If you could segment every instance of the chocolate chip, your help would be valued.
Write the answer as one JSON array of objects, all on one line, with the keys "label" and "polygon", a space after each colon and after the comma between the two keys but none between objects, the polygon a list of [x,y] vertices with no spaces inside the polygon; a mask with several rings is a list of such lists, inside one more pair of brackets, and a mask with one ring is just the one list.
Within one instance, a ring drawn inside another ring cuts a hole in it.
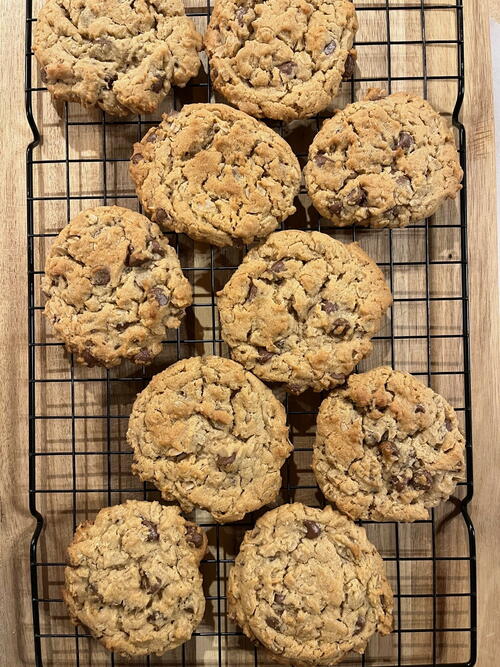
[{"label": "chocolate chip", "polygon": [[136,153],[132,156],[131,160],[133,164],[138,164],[142,159],[143,161],[143,155],[140,153]]},{"label": "chocolate chip", "polygon": [[161,582],[157,579],[155,584],[151,581],[145,573],[142,573],[141,577],[140,586],[141,588],[151,594],[154,594],[159,591],[162,587]]},{"label": "chocolate chip", "polygon": [[235,17],[240,26],[244,26],[244,16],[245,16],[247,12],[247,8],[243,7],[239,7],[235,14]]},{"label": "chocolate chip", "polygon": [[92,283],[97,286],[103,286],[109,283],[111,278],[109,270],[106,268],[102,268],[95,271],[92,276]]},{"label": "chocolate chip", "polygon": [[92,367],[99,364],[99,362],[91,353],[86,350],[82,351],[82,356],[86,364],[90,367]]},{"label": "chocolate chip", "polygon": [[45,68],[41,68],[40,73],[42,82],[47,84],[48,78],[47,72]]},{"label": "chocolate chip", "polygon": [[253,301],[253,300],[257,294],[258,290],[254,283],[252,282],[251,282],[246,301],[249,302]]},{"label": "chocolate chip", "polygon": [[306,533],[305,537],[309,539],[314,539],[318,538],[321,533],[321,529],[320,525],[313,521],[308,520],[304,520],[304,525],[306,529]]},{"label": "chocolate chip", "polygon": [[164,622],[166,620],[165,619],[164,615],[157,611],[154,611],[153,613],[147,616],[147,621],[152,624]]},{"label": "chocolate chip", "polygon": [[366,203],[366,192],[362,188],[358,186],[350,191],[347,196],[347,200],[348,204],[353,205],[362,205]]},{"label": "chocolate chip", "polygon": [[170,217],[164,209],[160,208],[158,208],[155,213],[155,220],[160,223],[162,223],[170,219]]},{"label": "chocolate chip", "polygon": [[158,240],[154,239],[151,243],[151,251],[156,254],[157,254],[162,257],[164,256],[164,251]]},{"label": "chocolate chip", "polygon": [[268,351],[264,348],[260,348],[259,351],[259,356],[257,360],[260,363],[265,363],[271,359],[274,355],[274,353]]},{"label": "chocolate chip", "polygon": [[153,357],[151,351],[146,348],[142,348],[139,353],[134,356],[133,361],[138,364],[147,364],[151,362]]},{"label": "chocolate chip", "polygon": [[185,610],[188,614],[193,614],[194,612],[194,611],[193,607],[186,607]]},{"label": "chocolate chip", "polygon": [[329,212],[333,215],[339,215],[342,210],[342,206],[341,202],[332,202],[328,207]]},{"label": "chocolate chip", "polygon": [[394,487],[395,490],[399,492],[403,490],[407,484],[408,483],[404,480],[394,475],[392,476],[391,476],[389,480],[390,484]]},{"label": "chocolate chip", "polygon": [[147,136],[147,137],[146,141],[150,143],[155,143],[158,137],[158,135],[154,132]]},{"label": "chocolate chip", "polygon": [[146,538],[146,541],[150,542],[159,540],[159,534],[157,529],[158,525],[146,519],[142,519],[141,524],[148,528],[148,534]]},{"label": "chocolate chip", "polygon": [[156,288],[151,289],[149,293],[150,293],[160,306],[164,306],[169,304],[170,298],[163,291],[163,290],[158,287],[154,287]]},{"label": "chocolate chip", "polygon": [[165,75],[158,75],[153,81],[151,85],[151,91],[155,93],[159,93],[163,88],[164,83],[166,78]]},{"label": "chocolate chip", "polygon": [[129,243],[126,259],[125,257],[125,264],[130,267],[137,267],[149,262],[151,260],[147,257],[142,257],[139,255],[134,255],[136,249]]},{"label": "chocolate chip", "polygon": [[414,138],[407,132],[403,131],[399,133],[397,144],[396,143],[396,148],[400,148],[406,150],[410,148],[414,143]]},{"label": "chocolate chip", "polygon": [[220,469],[221,468],[231,465],[234,461],[236,457],[236,456],[235,452],[229,456],[224,457],[220,456],[217,457],[217,465]]},{"label": "chocolate chip", "polygon": [[132,323],[130,322],[120,322],[115,325],[115,327],[118,332],[122,332],[131,326],[132,326]]},{"label": "chocolate chip", "polygon": [[114,82],[118,79],[118,75],[114,74],[115,75],[109,74],[104,77],[104,81],[106,82],[106,86],[108,90],[111,90]]},{"label": "chocolate chip", "polygon": [[453,426],[451,420],[448,418],[445,419],[445,424],[446,428],[448,431],[452,431],[453,430]]},{"label": "chocolate chip", "polygon": [[345,81],[345,79],[351,78],[354,73],[356,62],[356,57],[353,53],[349,53],[346,59],[344,67],[344,72],[342,77]]},{"label": "chocolate chip", "polygon": [[280,620],[275,617],[270,616],[266,618],[266,622],[268,626],[275,630],[278,630],[280,626]]},{"label": "chocolate chip", "polygon": [[279,593],[276,593],[274,596],[274,602],[279,605],[283,605],[284,604],[285,596]]},{"label": "chocolate chip", "polygon": [[415,408],[415,413],[425,413],[426,411],[423,405],[419,404],[417,404]]},{"label": "chocolate chip", "polygon": [[332,324],[332,330],[334,334],[341,337],[346,335],[350,328],[350,324],[346,319],[342,318],[337,318]]},{"label": "chocolate chip", "polygon": [[362,631],[365,626],[366,622],[365,618],[361,616],[358,616],[355,626],[354,630],[354,634],[358,634]]},{"label": "chocolate chip", "polygon": [[270,267],[271,272],[277,273],[281,272],[285,270],[285,266],[284,261],[280,260],[276,262]]},{"label": "chocolate chip", "polygon": [[330,55],[335,51],[336,47],[336,42],[333,40],[326,44],[326,45],[323,50],[324,54],[326,55]]},{"label": "chocolate chip", "polygon": [[203,542],[203,538],[197,528],[193,525],[188,525],[186,528],[186,538],[188,542],[196,548],[202,547]]},{"label": "chocolate chip", "polygon": [[427,470],[422,468],[415,472],[411,481],[412,486],[417,489],[422,490],[428,490],[432,485],[432,474]]},{"label": "chocolate chip", "polygon": [[287,76],[293,76],[293,75],[295,71],[296,67],[295,63],[294,63],[290,61],[278,65],[278,69],[279,69],[281,73],[285,74]]},{"label": "chocolate chip", "polygon": [[389,461],[394,457],[397,459],[398,450],[396,446],[392,443],[388,441],[384,441],[379,444],[380,450],[384,458]]},{"label": "chocolate chip", "polygon": [[327,313],[330,314],[338,310],[338,305],[335,303],[328,300],[323,300],[322,303],[323,310]]}]

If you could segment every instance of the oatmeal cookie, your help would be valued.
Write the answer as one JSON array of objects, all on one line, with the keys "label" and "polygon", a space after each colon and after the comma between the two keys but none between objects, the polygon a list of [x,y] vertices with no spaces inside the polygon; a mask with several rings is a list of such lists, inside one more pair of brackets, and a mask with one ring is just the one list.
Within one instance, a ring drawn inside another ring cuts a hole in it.
[{"label": "oatmeal cookie", "polygon": [[130,169],[141,202],[150,216],[165,229],[185,233],[195,240],[204,241],[220,246],[247,243],[266,237],[286,218],[295,212],[293,201],[299,190],[301,175],[298,161],[286,141],[264,124],[242,112],[223,104],[195,104],[185,106],[175,115],[165,115],[159,127],[151,128],[140,143],[135,144]]},{"label": "oatmeal cookie", "polygon": [[192,303],[191,286],[183,274],[175,251],[161,234],[157,225],[138,213],[118,206],[107,206],[83,210],[61,231],[51,248],[46,262],[42,288],[48,298],[44,313],[51,323],[56,337],[63,342],[70,353],[74,353],[78,362],[90,366],[98,364],[108,367],[116,366],[124,359],[129,359],[138,364],[148,364],[162,351],[162,341],[168,329],[179,327],[185,308]]},{"label": "oatmeal cookie", "polygon": [[343,76],[352,74],[354,52],[351,48],[358,25],[354,5],[350,0],[231,0],[216,0],[204,41],[210,64],[210,73],[214,87],[232,103],[251,115],[289,121],[314,115],[327,107],[337,93]]},{"label": "oatmeal cookie", "polygon": [[379,330],[381,319],[391,302],[390,291],[379,268],[355,243],[346,245],[320,232],[291,230],[273,233],[264,244],[250,251],[242,263],[218,295],[222,337],[230,347],[233,358],[265,381],[284,383],[291,392],[300,393],[309,387],[319,391],[341,385],[357,363],[372,351],[371,337]]},{"label": "oatmeal cookie", "polygon": [[133,471],[143,479],[157,485],[165,499],[178,501],[186,512],[198,507],[206,509],[221,523],[241,519],[247,513],[275,500],[281,486],[280,469],[291,451],[284,408],[265,385],[235,362],[221,357],[209,356],[181,360],[154,377],[146,388],[137,398],[132,409],[127,438],[134,451]]},{"label": "oatmeal cookie", "polygon": [[69,548],[63,595],[73,622],[84,626],[108,649],[125,656],[159,655],[182,644],[189,639],[203,617],[205,603],[199,564],[206,551],[207,539],[204,532],[194,524],[185,520],[176,506],[164,507],[157,502],[129,501],[122,504],[102,509],[93,522],[88,521],[78,527]]},{"label": "oatmeal cookie", "polygon": [[444,398],[409,374],[386,367],[379,367],[365,373],[351,375],[345,388],[335,390],[322,404],[318,415],[316,439],[313,452],[313,469],[323,493],[340,510],[354,519],[411,521],[429,518],[429,510],[448,498],[464,473],[464,442],[455,412]]},{"label": "oatmeal cookie", "polygon": [[183,87],[198,71],[200,64],[198,52],[201,48],[201,38],[190,19],[185,16],[182,0],[47,0],[39,13],[34,31],[33,50],[41,68],[42,80],[56,100],[75,101],[89,107],[98,107],[111,114],[121,116],[138,113],[153,113],[174,85]]},{"label": "oatmeal cookie", "polygon": [[326,218],[334,222],[336,226],[403,227],[433,215],[445,200],[454,198],[461,186],[462,172],[452,132],[445,120],[423,99],[415,95],[401,92],[386,96],[384,91],[372,89],[366,99],[347,106],[325,122],[310,146],[308,162],[304,170],[306,186],[314,207]]},{"label": "oatmeal cookie", "polygon": [[228,613],[250,639],[264,647],[270,656],[279,663],[301,667],[335,664],[343,659],[349,651],[364,652],[367,642],[374,633],[388,634],[392,628],[393,597],[380,555],[366,537],[365,530],[329,507],[322,511],[296,503],[282,506],[266,513],[246,535],[229,576],[228,597]]}]

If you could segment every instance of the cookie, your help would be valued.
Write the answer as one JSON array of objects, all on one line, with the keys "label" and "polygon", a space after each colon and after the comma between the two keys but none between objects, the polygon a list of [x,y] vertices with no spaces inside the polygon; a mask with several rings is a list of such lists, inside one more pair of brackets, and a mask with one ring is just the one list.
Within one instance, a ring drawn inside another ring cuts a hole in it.
[{"label": "cookie", "polygon": [[391,303],[390,291],[379,268],[356,243],[346,245],[322,233],[291,230],[273,233],[264,244],[250,251],[236,271],[218,295],[222,337],[230,347],[233,358],[262,379],[271,382],[284,383],[290,392],[299,394],[308,388],[319,391],[343,384],[358,362],[372,351],[371,337],[379,330],[382,317]]},{"label": "cookie", "polygon": [[178,508],[173,506],[163,507],[157,502],[129,501],[122,504],[102,509],[93,522],[88,521],[78,527],[69,548],[63,595],[73,623],[82,625],[109,650],[127,656],[159,655],[178,646],[189,639],[203,617],[205,603],[199,564],[206,551],[207,539],[202,530],[182,517]]},{"label": "cookie", "polygon": [[352,650],[362,654],[369,639],[376,632],[387,634],[392,630],[393,594],[386,577],[382,558],[367,538],[365,530],[329,507],[322,510],[295,503],[278,507],[257,520],[254,529],[247,532],[229,576],[228,593],[228,613],[250,639],[263,647],[273,659],[280,663],[297,667],[334,664],[340,661]]},{"label": "cookie", "polygon": [[448,499],[464,472],[464,439],[460,431],[457,417],[453,409],[444,398],[409,374],[380,366],[368,372],[350,377],[345,388],[335,390],[321,405],[317,422],[317,433],[313,454],[313,467],[318,483],[324,494],[340,510],[352,518],[380,521],[411,521],[429,518],[429,509]]},{"label": "cookie", "polygon": [[462,172],[452,132],[445,120],[436,112],[428,102],[413,94],[400,92],[385,97],[385,91],[369,90],[369,98],[347,106],[325,122],[309,147],[309,158],[304,171],[306,186],[314,206],[321,214],[338,226],[403,227],[431,216],[446,199],[453,199],[461,186]]},{"label": "cookie", "polygon": [[154,377],[146,388],[136,399],[130,417],[127,439],[134,451],[133,471],[143,480],[151,482],[160,489],[165,500],[176,500],[186,512],[196,507],[207,509],[220,523],[239,520],[247,513],[275,500],[281,486],[280,469],[291,451],[284,408],[265,385],[234,361],[213,356],[183,359]]},{"label": "cookie", "polygon": [[221,104],[196,104],[183,107],[179,114],[165,116],[159,127],[151,128],[140,143],[135,144],[130,169],[141,202],[149,215],[165,229],[185,233],[195,240],[204,241],[220,246],[247,243],[266,237],[286,218],[295,212],[293,201],[299,190],[301,175],[299,164],[289,145],[279,135],[262,123],[242,112]]},{"label": "cookie", "polygon": [[44,312],[51,324],[55,335],[75,357],[77,362],[90,366],[98,364],[108,367],[117,366],[123,359],[129,359],[138,364],[148,364],[162,351],[162,342],[168,329],[179,327],[185,308],[192,303],[191,286],[183,274],[175,251],[161,234],[157,225],[138,213],[118,206],[89,208],[77,215],[59,234],[51,248],[46,262],[42,288],[48,298]]},{"label": "cookie", "polygon": [[214,87],[232,103],[251,115],[289,121],[314,115],[327,107],[337,93],[343,76],[352,74],[354,52],[351,48],[358,25],[353,3],[348,0],[270,0],[266,2],[259,0],[216,0],[204,41],[209,60],[211,77]]},{"label": "cookie", "polygon": [[42,80],[56,100],[75,101],[89,107],[99,107],[108,113],[119,116],[138,113],[153,113],[174,85],[183,87],[198,71],[200,64],[198,53],[201,47],[201,38],[190,19],[186,17],[181,0],[60,0],[47,0],[39,13],[34,30],[33,50],[41,68]]}]

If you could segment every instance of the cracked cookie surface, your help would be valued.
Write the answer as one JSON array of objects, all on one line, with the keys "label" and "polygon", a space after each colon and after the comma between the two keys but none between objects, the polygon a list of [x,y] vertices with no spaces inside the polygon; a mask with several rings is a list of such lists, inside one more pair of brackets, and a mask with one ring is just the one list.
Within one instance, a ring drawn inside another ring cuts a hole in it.
[{"label": "cracked cookie surface", "polygon": [[317,434],[313,452],[313,467],[318,483],[324,494],[340,510],[354,519],[411,521],[428,518],[430,509],[449,497],[464,473],[464,439],[460,431],[456,413],[444,398],[409,374],[386,367],[380,367],[362,374],[354,374],[348,379],[347,388],[337,389],[321,404],[317,422]]},{"label": "cracked cookie surface", "polygon": [[381,319],[391,302],[390,291],[379,268],[356,243],[346,245],[320,232],[290,230],[273,233],[261,247],[252,249],[218,295],[222,337],[230,347],[233,358],[265,381],[284,383],[291,392],[299,394],[309,387],[317,391],[341,385],[357,363],[372,351],[371,337],[379,330]]},{"label": "cracked cookie surface", "polygon": [[232,103],[251,115],[286,120],[308,117],[326,108],[337,93],[344,73],[350,75],[353,53],[351,49],[357,28],[357,21],[354,6],[349,0],[269,0],[265,1],[216,0],[204,41],[210,64],[210,73],[214,87]]},{"label": "cracked cookie surface", "polygon": [[130,169],[141,202],[148,213],[155,221],[166,229],[185,233],[193,239],[223,246],[250,242],[267,236],[286,218],[295,212],[293,201],[299,190],[301,175],[299,164],[289,145],[275,132],[262,123],[242,112],[223,104],[197,104],[184,106],[178,114],[165,115],[159,127],[151,128],[140,143],[135,144]]},{"label": "cracked cookie surface", "polygon": [[88,107],[96,106],[111,114],[121,116],[136,113],[153,113],[167,95],[172,85],[183,86],[197,73],[200,65],[198,52],[201,48],[201,38],[190,19],[186,17],[181,0],[47,0],[39,13],[34,32],[33,50],[41,68],[42,79],[55,99],[79,102]]},{"label": "cracked cookie surface", "polygon": [[97,515],[94,522],[88,521],[78,527],[69,548],[63,595],[74,624],[81,623],[108,649],[126,656],[159,655],[178,646],[189,639],[203,617],[205,602],[199,565],[208,545],[206,535],[198,526],[185,520],[176,506],[163,507],[158,502],[128,501],[123,504],[102,509]]},{"label": "cracked cookie surface", "polygon": [[250,639],[259,642],[277,662],[298,667],[336,664],[350,651],[363,652],[370,637],[376,632],[387,635],[392,629],[392,592],[386,577],[382,559],[375,548],[367,539],[365,530],[329,507],[322,510],[296,503],[278,507],[258,519],[253,530],[247,532],[229,575],[228,594],[228,613]]},{"label": "cracked cookie surface", "polygon": [[396,93],[385,97],[385,91],[374,89],[368,91],[367,99],[354,103],[339,111],[330,119],[326,120],[310,146],[308,162],[304,170],[306,186],[314,206],[323,216],[339,226],[402,227],[433,215],[444,201],[455,197],[461,186],[462,172],[452,132],[445,120],[423,98],[407,93]]},{"label": "cracked cookie surface", "polygon": [[263,383],[235,362],[221,357],[209,356],[181,360],[154,377],[146,388],[136,399],[130,417],[127,439],[134,451],[133,471],[143,479],[156,485],[166,500],[175,499],[186,512],[198,507],[206,509],[221,523],[241,519],[247,513],[275,500],[281,486],[280,468],[291,451],[284,407]]},{"label": "cracked cookie surface", "polygon": [[157,225],[138,213],[121,207],[111,206],[84,210],[65,226],[53,243],[46,262],[42,288],[48,298],[44,313],[52,325],[56,337],[64,343],[67,350],[75,354],[77,362],[91,366],[98,364],[108,367],[116,366],[124,359],[129,359],[138,364],[148,364],[162,351],[162,341],[168,329],[179,327],[185,308],[192,303],[191,285],[183,275],[176,252],[162,235]]}]

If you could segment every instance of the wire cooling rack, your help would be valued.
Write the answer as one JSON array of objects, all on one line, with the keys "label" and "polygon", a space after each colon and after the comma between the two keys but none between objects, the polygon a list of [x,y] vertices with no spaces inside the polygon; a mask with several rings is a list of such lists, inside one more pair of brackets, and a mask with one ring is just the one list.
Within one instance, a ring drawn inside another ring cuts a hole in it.
[{"label": "wire cooling rack", "polygon": [[[228,355],[220,335],[214,296],[244,256],[240,250],[211,248],[182,236],[170,235],[194,288],[195,301],[180,329],[165,341],[164,351],[149,369],[139,370],[128,363],[109,371],[79,367],[45,326],[40,281],[48,246],[68,219],[87,206],[116,203],[134,208],[138,205],[126,171],[133,141],[140,139],[159,116],[120,120],[73,105],[54,106],[41,80],[30,49],[38,1],[26,0],[26,111],[34,138],[27,151],[27,206],[29,365],[29,502],[36,524],[30,550],[35,661],[37,666],[157,665],[264,666],[270,664],[226,618],[225,580],[244,531],[254,524],[255,514],[241,523],[217,526],[206,512],[196,511],[193,518],[208,530],[210,552],[202,564],[207,602],[206,617],[189,643],[163,656],[128,662],[108,653],[83,631],[70,625],[61,597],[65,549],[78,522],[94,517],[99,508],[131,498],[158,499],[158,492],[130,474],[131,453],[125,442],[128,415],[135,396],[153,374],[179,358],[205,353]],[[364,522],[368,534],[383,555],[395,595],[395,630],[389,637],[372,639],[364,656],[347,659],[345,664],[385,667],[407,665],[475,665],[476,652],[476,588],[474,531],[466,509],[473,493],[472,476],[467,291],[466,187],[456,202],[447,203],[433,218],[404,230],[376,231],[332,228],[314,212],[304,192],[298,197],[297,212],[284,226],[318,229],[346,242],[355,238],[385,271],[395,302],[369,358],[361,366],[362,370],[385,362],[421,377],[455,406],[467,438],[467,479],[449,502],[434,510],[430,520],[406,524]],[[345,82],[334,105],[343,106],[371,86],[413,91],[422,95],[452,121],[465,171],[465,130],[458,119],[464,91],[462,4],[438,0],[358,0],[358,65],[352,79]],[[284,470],[282,501],[298,500],[315,506],[322,503],[309,466],[316,414],[321,397],[309,393],[298,398],[277,393],[286,405],[295,452]],[[293,146],[302,165],[321,118],[285,125],[271,123]],[[186,89],[178,90],[166,101],[164,110],[213,99],[205,61],[203,71]],[[206,26],[211,7],[188,2],[187,10],[202,32]]]}]

